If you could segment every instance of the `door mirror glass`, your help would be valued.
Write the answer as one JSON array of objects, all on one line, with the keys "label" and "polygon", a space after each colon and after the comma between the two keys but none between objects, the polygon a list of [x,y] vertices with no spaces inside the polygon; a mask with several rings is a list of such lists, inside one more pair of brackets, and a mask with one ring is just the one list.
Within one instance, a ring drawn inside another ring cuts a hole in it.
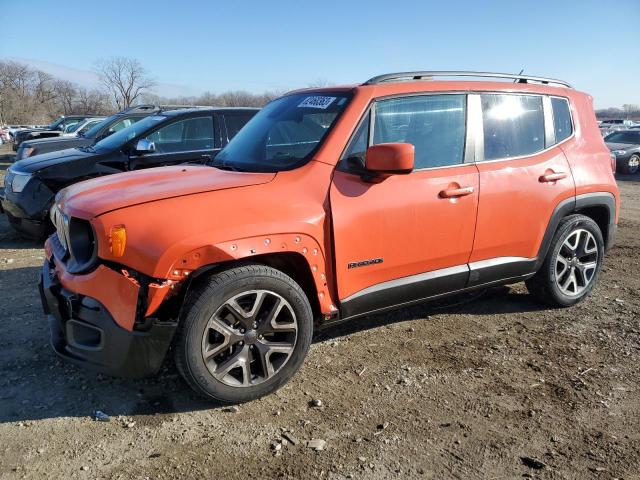
[{"label": "door mirror glass", "polygon": [[413,145],[408,143],[382,143],[368,148],[366,152],[365,166],[368,171],[378,174],[384,177],[396,174],[408,174],[414,169],[414,163],[415,149]]},{"label": "door mirror glass", "polygon": [[148,139],[140,139],[137,144],[135,149],[138,154],[144,154],[153,153],[157,150],[156,149],[154,142]]}]

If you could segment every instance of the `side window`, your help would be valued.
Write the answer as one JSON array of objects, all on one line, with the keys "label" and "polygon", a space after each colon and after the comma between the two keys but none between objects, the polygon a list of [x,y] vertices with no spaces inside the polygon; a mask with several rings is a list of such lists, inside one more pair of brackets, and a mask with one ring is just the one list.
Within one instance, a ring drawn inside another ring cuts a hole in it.
[{"label": "side window", "polygon": [[465,139],[465,95],[426,95],[424,96],[413,96],[379,101],[376,105],[373,138],[373,144],[397,142],[414,144],[415,149],[415,168],[418,169],[454,165],[463,163]]},{"label": "side window", "polygon": [[252,118],[253,114],[226,114],[224,115],[226,127],[228,140],[231,140],[250,119]]},{"label": "side window", "polygon": [[175,153],[199,150],[213,149],[213,119],[210,115],[206,117],[192,118],[172,123],[158,130],[147,137],[148,140],[154,142],[157,153]]},{"label": "side window", "polygon": [[364,168],[366,151],[368,147],[370,119],[370,112],[368,112],[361,122],[355,134],[352,138],[342,157],[340,165],[342,170],[360,170]]},{"label": "side window", "polygon": [[481,96],[484,136],[484,160],[493,160],[514,157],[532,154],[545,149],[545,141],[544,118],[542,97],[536,96],[500,94],[486,94]]},{"label": "side window", "polygon": [[551,97],[551,101],[553,113],[555,136],[556,144],[567,138],[573,133],[573,130],[571,117],[568,100],[564,98],[555,97]]}]

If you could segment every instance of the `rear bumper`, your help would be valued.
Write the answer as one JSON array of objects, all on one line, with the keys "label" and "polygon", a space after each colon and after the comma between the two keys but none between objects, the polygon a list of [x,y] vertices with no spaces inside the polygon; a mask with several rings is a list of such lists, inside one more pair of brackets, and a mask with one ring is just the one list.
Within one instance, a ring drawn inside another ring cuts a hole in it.
[{"label": "rear bumper", "polygon": [[[101,302],[91,296],[70,291],[62,285],[53,262],[48,259],[44,262],[39,286],[43,309],[48,318],[51,334],[51,344],[57,354],[67,360],[84,367],[111,375],[134,378],[140,378],[156,374],[160,368],[165,357],[176,329],[176,323],[155,322],[145,331],[128,330],[116,323],[112,314]],[[126,299],[113,298],[114,303]]]}]

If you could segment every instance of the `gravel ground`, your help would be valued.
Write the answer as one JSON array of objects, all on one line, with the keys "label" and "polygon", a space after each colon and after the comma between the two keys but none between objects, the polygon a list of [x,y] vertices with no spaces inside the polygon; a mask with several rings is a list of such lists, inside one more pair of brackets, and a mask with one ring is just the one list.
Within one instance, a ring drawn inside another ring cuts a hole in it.
[{"label": "gravel ground", "polygon": [[[16,237],[2,215],[0,229],[0,478],[226,478],[467,478],[640,479],[640,272],[640,181],[620,177],[623,205],[617,244],[608,257],[599,284],[588,300],[570,309],[551,310],[534,303],[522,284],[489,290],[484,295],[406,309],[357,321],[322,333],[313,344],[305,365],[289,384],[272,396],[230,410],[209,404],[194,396],[169,362],[157,378],[141,381],[114,379],[84,371],[58,360],[48,345],[48,331],[35,285],[43,256],[41,247]],[[91,415],[96,408],[110,414],[111,422],[92,422]],[[0,181],[9,160],[0,156]]]}]

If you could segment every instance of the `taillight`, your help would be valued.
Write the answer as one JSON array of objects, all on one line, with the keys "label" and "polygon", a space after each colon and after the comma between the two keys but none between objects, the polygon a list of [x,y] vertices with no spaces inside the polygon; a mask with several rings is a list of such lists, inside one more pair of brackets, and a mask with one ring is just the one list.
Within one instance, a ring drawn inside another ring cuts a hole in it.
[{"label": "taillight", "polygon": [[616,170],[617,163],[616,160],[616,156],[612,153],[610,153],[611,167],[613,173],[615,174]]}]

